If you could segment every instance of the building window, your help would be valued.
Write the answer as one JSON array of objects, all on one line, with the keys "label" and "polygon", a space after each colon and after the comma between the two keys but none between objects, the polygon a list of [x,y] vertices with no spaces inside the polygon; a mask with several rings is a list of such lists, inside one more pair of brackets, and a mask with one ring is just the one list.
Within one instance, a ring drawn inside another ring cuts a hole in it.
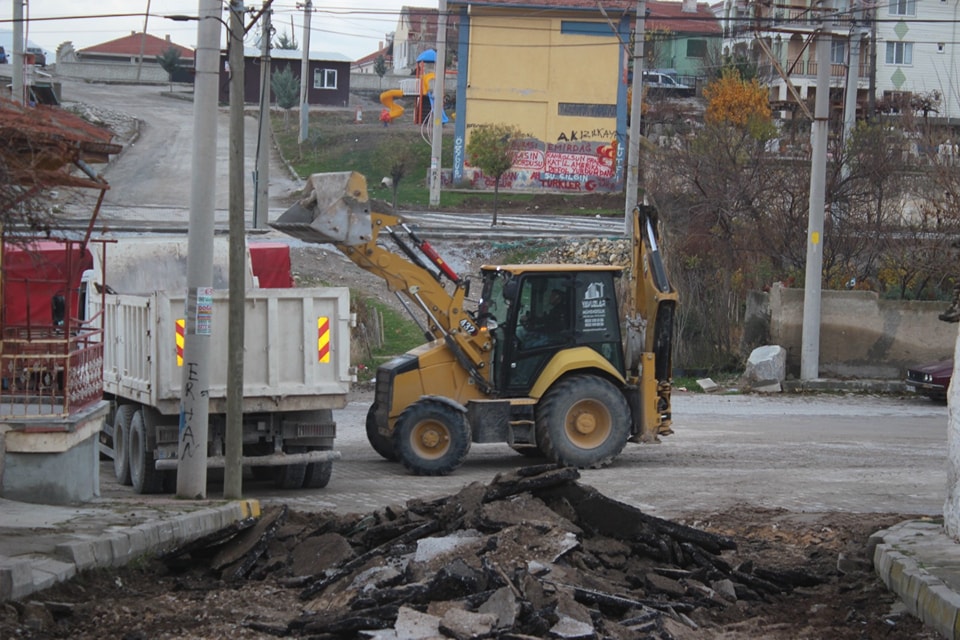
[{"label": "building window", "polygon": [[314,72],[314,88],[319,89],[337,89],[337,69],[316,69]]},{"label": "building window", "polygon": [[937,52],[943,54],[941,53],[945,53],[945,43],[941,42],[937,44]]},{"label": "building window", "polygon": [[906,42],[886,42],[886,64],[912,65],[912,43]]},{"label": "building window", "polygon": [[915,0],[890,0],[890,15],[907,16],[916,16],[915,5]]},{"label": "building window", "polygon": [[707,47],[706,39],[687,39],[687,47],[686,56],[689,58],[702,58],[706,57]]},{"label": "building window", "polygon": [[832,64],[846,64],[846,41],[831,40],[831,51],[830,60]]}]

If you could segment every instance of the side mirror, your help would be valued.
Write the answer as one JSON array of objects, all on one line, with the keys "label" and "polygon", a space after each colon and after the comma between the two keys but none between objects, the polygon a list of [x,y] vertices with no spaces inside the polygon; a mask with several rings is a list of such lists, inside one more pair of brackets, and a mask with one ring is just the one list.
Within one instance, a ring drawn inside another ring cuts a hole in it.
[{"label": "side mirror", "polygon": [[64,324],[66,316],[66,304],[65,297],[61,294],[55,294],[51,299],[51,303],[52,321],[54,326],[61,326]]}]

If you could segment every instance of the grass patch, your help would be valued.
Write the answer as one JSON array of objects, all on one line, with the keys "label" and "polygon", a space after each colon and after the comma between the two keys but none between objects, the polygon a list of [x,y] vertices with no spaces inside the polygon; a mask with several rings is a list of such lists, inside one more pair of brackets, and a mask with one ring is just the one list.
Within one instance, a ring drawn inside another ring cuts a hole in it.
[{"label": "grass patch", "polygon": [[382,320],[382,331],[383,341],[380,347],[375,346],[376,340],[371,336],[361,337],[361,346],[355,360],[358,380],[364,382],[375,378],[377,368],[381,363],[425,343],[426,338],[415,323],[405,314],[376,299],[362,296],[353,291],[354,310],[358,317],[358,324],[367,328],[376,327],[380,323],[373,321],[372,316],[376,313]]},{"label": "grass patch", "polygon": [[[397,208],[407,210],[422,210],[435,208],[440,210],[493,212],[494,197],[493,190],[476,190],[469,188],[441,189],[438,207],[430,207],[428,178],[431,156],[430,131],[408,122],[395,124],[385,128],[376,123],[354,123],[355,113],[351,110],[313,111],[309,114],[309,138],[303,145],[299,144],[299,122],[296,114],[271,113],[273,134],[282,155],[301,177],[324,172],[356,171],[367,176],[369,196],[393,203],[393,189],[380,187],[381,178],[389,175],[393,159],[400,151],[407,159],[405,174],[397,188]],[[623,216],[623,193],[586,195],[500,192],[498,207],[500,211],[518,211],[558,215],[586,215]],[[442,164],[449,169],[453,156],[453,128],[448,124],[442,138]]]}]

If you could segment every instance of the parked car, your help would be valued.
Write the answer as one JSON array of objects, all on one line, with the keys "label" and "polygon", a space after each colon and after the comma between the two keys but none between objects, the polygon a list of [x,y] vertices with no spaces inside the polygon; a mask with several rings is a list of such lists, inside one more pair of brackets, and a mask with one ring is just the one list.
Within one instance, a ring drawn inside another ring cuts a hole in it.
[{"label": "parked car", "polygon": [[42,68],[46,66],[46,56],[44,50],[38,47],[26,47],[26,53],[34,55],[34,64]]},{"label": "parked car", "polygon": [[908,368],[905,383],[908,389],[917,393],[925,395],[934,400],[945,400],[950,383],[954,365],[953,358]]},{"label": "parked car", "polygon": [[679,90],[692,89],[689,86],[681,83],[673,76],[666,73],[651,71],[645,71],[643,74],[643,84],[652,88]]}]

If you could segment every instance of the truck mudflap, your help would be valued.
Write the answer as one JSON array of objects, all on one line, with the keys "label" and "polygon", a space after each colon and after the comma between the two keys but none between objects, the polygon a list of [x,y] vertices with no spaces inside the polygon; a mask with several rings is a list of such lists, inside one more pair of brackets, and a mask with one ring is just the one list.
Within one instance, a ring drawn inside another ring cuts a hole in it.
[{"label": "truck mudflap", "polygon": [[[281,454],[273,454],[261,456],[241,456],[241,465],[245,467],[254,466],[282,466],[302,464],[330,462],[341,459],[341,453],[337,451],[324,450],[301,453]],[[178,459],[174,458],[156,460],[156,470],[176,470],[178,466]],[[225,468],[225,458],[221,456],[210,456],[207,460],[207,468]]]}]

